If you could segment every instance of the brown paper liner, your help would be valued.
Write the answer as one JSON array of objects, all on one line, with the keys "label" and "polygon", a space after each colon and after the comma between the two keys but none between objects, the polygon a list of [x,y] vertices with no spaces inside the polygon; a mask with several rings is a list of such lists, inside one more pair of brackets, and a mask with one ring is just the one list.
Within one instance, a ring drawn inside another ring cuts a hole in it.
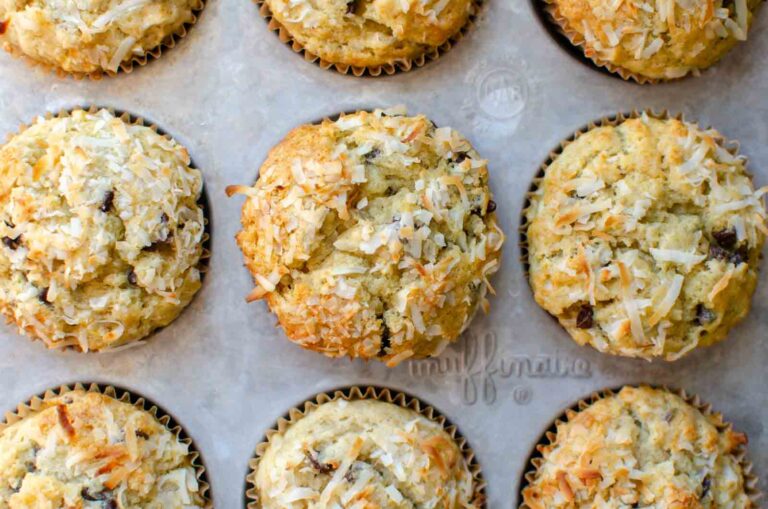
[{"label": "brown paper liner", "polygon": [[[529,250],[527,231],[530,225],[526,215],[532,203],[532,196],[536,193],[548,167],[562,154],[566,147],[575,141],[582,135],[596,128],[609,126],[615,127],[630,119],[636,119],[646,115],[651,118],[662,120],[669,120],[673,119],[688,123],[698,127],[697,123],[686,119],[682,113],[673,114],[666,110],[658,112],[648,109],[646,110],[634,110],[628,113],[620,112],[616,115],[603,117],[597,121],[592,121],[572,134],[551,151],[545,160],[540,166],[530,185],[524,201],[521,213],[519,232],[519,243],[521,252],[520,259],[523,266],[524,275],[530,287],[530,265],[528,260]],[[734,156],[739,156],[740,145],[737,141],[729,140],[721,135],[714,138],[716,142]],[[747,173],[751,178],[752,176],[748,171]],[[746,157],[741,156],[746,161]]]},{"label": "brown paper liner", "polygon": [[[555,443],[557,436],[557,429],[572,419],[580,412],[602,399],[614,396],[624,387],[652,387],[676,395],[708,417],[713,417],[718,433],[724,433],[733,430],[733,425],[725,421],[722,415],[718,412],[713,411],[712,405],[703,401],[699,396],[689,393],[683,389],[676,389],[665,386],[657,386],[645,384],[635,385],[630,384],[616,389],[610,389],[594,392],[586,398],[580,400],[574,405],[563,412],[541,438],[530,457],[519,489],[518,509],[531,509],[523,500],[522,493],[535,479],[541,466],[544,462],[544,456]],[[753,465],[746,457],[746,445],[740,444],[733,455],[742,469],[746,494],[752,502],[753,507],[758,507],[758,501],[763,495],[758,486],[758,478],[753,472]]]},{"label": "brown paper liner", "polygon": [[203,500],[205,509],[213,509],[213,503],[209,493],[210,489],[206,469],[201,456],[193,441],[186,433],[182,427],[171,415],[154,403],[141,396],[135,395],[124,389],[109,385],[94,383],[87,384],[78,382],[70,385],[62,385],[56,388],[46,390],[43,394],[36,395],[26,401],[19,403],[15,411],[5,412],[4,419],[0,424],[0,434],[9,426],[39,412],[44,403],[52,399],[70,392],[77,391],[93,392],[107,396],[121,402],[130,404],[141,410],[149,413],[181,442],[189,448],[190,463],[195,472],[199,487],[198,492]]},{"label": "brown paper liner", "polygon": [[432,61],[436,60],[449,51],[455,44],[459,42],[474,25],[485,0],[472,0],[469,17],[463,27],[439,46],[431,48],[424,53],[414,58],[398,59],[388,63],[372,66],[356,66],[348,64],[331,62],[324,59],[306,49],[301,43],[294,39],[287,28],[275,19],[265,0],[253,0],[259,9],[259,14],[268,22],[268,29],[276,33],[280,41],[287,45],[296,53],[303,55],[305,61],[315,64],[325,70],[331,69],[342,74],[351,74],[357,77],[366,76],[376,77],[383,75],[393,75],[400,72],[407,72],[415,68],[420,68]]},{"label": "brown paper liner", "polygon": [[174,48],[179,41],[185,37],[192,26],[197,23],[199,17],[205,6],[207,0],[197,0],[192,9],[192,16],[191,20],[183,24],[174,32],[168,35],[155,47],[148,50],[142,55],[137,55],[128,60],[121,63],[117,71],[107,70],[100,70],[89,72],[66,71],[55,65],[37,60],[27,55],[17,48],[9,43],[3,45],[4,49],[14,57],[22,60],[32,67],[38,69],[47,74],[54,74],[61,79],[69,77],[79,80],[88,79],[95,81],[101,80],[104,76],[113,77],[121,73],[130,74],[137,67],[143,67],[153,60],[159,59],[164,51]]},{"label": "brown paper liner", "polygon": [[[68,109],[62,109],[57,112],[47,112],[41,116],[37,116],[28,124],[21,124],[15,133],[11,133],[6,136],[6,143],[16,136],[22,133],[41,119],[47,120],[67,117],[78,111],[84,111],[90,114],[94,114],[103,109],[129,125],[138,125],[146,127],[170,141],[175,141],[170,135],[166,133],[155,124],[148,122],[142,117],[133,115],[127,112],[116,110],[111,108],[92,105],[88,107],[76,107]],[[197,268],[200,272],[201,286],[208,271],[211,254],[211,227],[208,213],[211,209],[206,190],[205,183],[203,178],[203,188],[197,204],[202,208],[204,217],[204,231],[202,241],[203,250],[199,260]],[[88,354],[108,353],[139,346],[164,328],[160,327],[142,338],[114,347],[109,347],[96,351],[88,350]],[[43,341],[47,348],[60,351],[75,351],[83,354],[81,349],[73,345],[65,346],[51,346]],[[0,311],[6,319],[6,323],[12,323],[18,326],[15,321],[13,315]],[[174,320],[165,327],[172,325],[192,303],[192,300]],[[21,335],[34,342],[43,340],[26,334]],[[189,166],[194,169],[198,169],[192,160]],[[202,289],[202,285],[192,299],[196,298]]]},{"label": "brown paper liner", "polygon": [[342,399],[348,401],[370,399],[390,403],[415,412],[441,426],[454,441],[460,450],[473,480],[473,494],[471,504],[477,509],[486,509],[486,483],[483,477],[480,465],[466,439],[446,417],[433,407],[408,394],[393,389],[370,386],[353,386],[332,391],[322,392],[298,406],[290,409],[283,417],[279,418],[273,427],[267,431],[262,442],[257,445],[254,455],[249,462],[249,471],[246,478],[246,509],[262,509],[260,504],[256,487],[256,474],[261,458],[271,443],[272,437],[283,433],[293,424],[321,405],[333,401]]}]

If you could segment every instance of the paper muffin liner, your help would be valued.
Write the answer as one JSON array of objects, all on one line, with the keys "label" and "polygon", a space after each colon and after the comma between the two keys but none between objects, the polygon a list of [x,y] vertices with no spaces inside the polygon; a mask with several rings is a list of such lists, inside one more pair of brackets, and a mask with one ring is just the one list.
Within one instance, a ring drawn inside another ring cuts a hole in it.
[{"label": "paper muffin liner", "polygon": [[390,403],[415,412],[440,426],[452,439],[459,448],[473,480],[473,491],[471,505],[477,509],[486,509],[486,484],[479,464],[472,449],[466,439],[452,423],[441,413],[433,407],[408,394],[392,389],[373,386],[352,386],[320,393],[298,406],[292,408],[267,431],[262,442],[257,445],[254,455],[249,462],[249,469],[246,479],[246,509],[261,509],[256,484],[256,474],[261,458],[270,445],[274,436],[284,433],[293,424],[323,404],[342,399],[348,401],[371,399]]},{"label": "paper muffin liner", "polygon": [[[518,494],[518,509],[532,509],[524,501],[522,496],[523,490],[534,481],[538,474],[539,470],[544,463],[544,454],[547,448],[555,444],[557,436],[557,428],[573,419],[576,415],[598,401],[602,399],[614,396],[624,387],[650,387],[662,390],[678,396],[706,416],[712,418],[719,433],[733,431],[733,425],[724,420],[722,413],[713,411],[712,405],[704,401],[697,395],[689,393],[683,389],[676,389],[665,386],[657,386],[645,384],[634,385],[630,384],[614,389],[610,389],[594,392],[586,398],[581,399],[574,405],[564,411],[554,422],[540,439],[528,460]],[[745,444],[740,444],[732,455],[738,462],[742,470],[744,481],[745,493],[753,503],[753,507],[759,507],[758,502],[763,495],[758,486],[758,478],[753,472],[753,465],[746,457],[747,449]]]},{"label": "paper muffin liner", "polygon": [[[585,126],[574,132],[549,153],[533,179],[526,194],[521,213],[519,232],[520,258],[523,268],[524,276],[530,286],[530,277],[529,248],[527,231],[530,225],[527,215],[532,203],[532,197],[538,190],[541,182],[549,166],[562,154],[566,147],[575,141],[582,135],[594,129],[602,127],[615,127],[630,119],[641,119],[644,115],[654,119],[665,120],[675,119],[699,127],[697,123],[686,119],[682,113],[673,114],[666,110],[656,112],[650,109],[644,110],[634,110],[628,113],[620,112],[612,116],[605,116],[595,121],[591,121]],[[738,142],[726,138],[718,132],[718,136],[713,139],[733,156],[739,156],[745,160],[745,168],[748,161],[746,157],[739,154],[740,146]],[[747,175],[753,179],[753,174],[747,171]]]},{"label": "paper muffin liner", "polygon": [[[5,143],[9,142],[12,138],[22,133],[41,119],[48,120],[56,118],[65,118],[78,111],[84,111],[90,114],[94,114],[103,109],[128,124],[147,127],[164,138],[181,144],[155,124],[147,121],[143,117],[133,115],[127,112],[107,107],[93,105],[85,107],[76,107],[62,109],[56,112],[49,112],[35,117],[27,124],[20,124],[15,133],[10,133],[6,136]],[[204,282],[205,276],[208,271],[211,254],[211,227],[209,215],[211,209],[205,185],[205,174],[191,161],[189,167],[200,170],[203,177],[203,188],[197,203],[202,208],[204,219],[204,231],[201,243],[203,248],[197,267],[200,273],[201,286]],[[111,353],[140,346],[165,327],[163,326],[154,330],[144,337],[124,344],[95,351],[82,352],[80,348],[73,345],[58,347],[52,347],[41,339],[24,334],[20,335],[35,343],[43,342],[47,348],[62,351],[73,351],[90,354]],[[202,285],[190,302],[181,312],[167,327],[171,325],[182,316],[202,290]],[[6,322],[16,324],[15,320],[12,316],[3,314],[6,318]]]},{"label": "paper muffin liner", "polygon": [[16,410],[5,412],[4,418],[0,425],[1,434],[7,427],[39,412],[44,404],[52,399],[74,391],[81,391],[97,393],[131,405],[150,414],[182,443],[188,447],[190,462],[199,486],[198,492],[203,500],[205,509],[213,508],[206,468],[203,462],[202,457],[193,440],[186,433],[183,428],[170,414],[153,402],[142,396],[136,395],[127,390],[111,385],[96,383],[78,383],[63,385],[46,391],[18,404]]},{"label": "paper muffin liner", "polygon": [[187,35],[189,30],[197,21],[206,4],[206,0],[197,0],[192,7],[192,18],[187,22],[183,24],[174,32],[168,35],[156,47],[146,50],[143,55],[135,55],[129,60],[123,61],[119,66],[117,71],[109,70],[100,70],[89,72],[67,71],[53,64],[37,60],[29,56],[10,43],[3,44],[5,50],[14,57],[24,61],[31,67],[38,69],[47,74],[53,74],[62,79],[69,77],[79,80],[88,79],[94,81],[100,81],[104,76],[113,77],[122,72],[128,74],[138,67],[143,67],[152,61],[160,58],[163,52],[173,48]]},{"label": "paper muffin liner", "polygon": [[400,72],[407,72],[413,69],[422,67],[428,63],[436,60],[449,51],[454,45],[458,43],[473,26],[483,5],[483,0],[471,0],[469,16],[465,24],[441,45],[430,49],[414,58],[397,59],[389,63],[371,66],[357,66],[341,63],[330,62],[311,52],[292,36],[287,28],[275,19],[270,8],[265,0],[253,0],[258,7],[259,13],[267,22],[268,29],[276,33],[280,41],[287,45],[296,53],[303,55],[305,61],[315,64],[325,70],[331,69],[341,74],[351,74],[357,77],[366,76],[377,77],[383,75],[393,75]]}]

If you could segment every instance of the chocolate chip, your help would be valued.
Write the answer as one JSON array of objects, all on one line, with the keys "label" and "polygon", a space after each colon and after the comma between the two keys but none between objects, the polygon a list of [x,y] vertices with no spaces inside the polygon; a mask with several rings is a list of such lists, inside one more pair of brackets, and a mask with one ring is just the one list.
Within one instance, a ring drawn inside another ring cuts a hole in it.
[{"label": "chocolate chip", "polygon": [[699,303],[696,307],[696,316],[695,323],[698,325],[705,325],[710,323],[716,320],[717,314],[713,311],[705,307],[703,304]]},{"label": "chocolate chip", "polygon": [[49,302],[48,297],[49,288],[45,287],[39,291],[38,296],[39,301],[46,304],[50,304],[50,300]]},{"label": "chocolate chip", "polygon": [[392,196],[396,194],[396,189],[390,186],[386,188],[384,195],[390,197],[388,196]]},{"label": "chocolate chip", "polygon": [[739,247],[731,256],[729,261],[735,265],[739,265],[742,263],[747,263],[749,259],[749,248],[746,244]]},{"label": "chocolate chip", "polygon": [[112,500],[111,492],[99,492],[93,493],[85,486],[81,491],[81,496],[84,500],[91,501],[101,501]]},{"label": "chocolate chip", "polygon": [[112,499],[111,499],[106,503],[105,508],[106,509],[118,509],[118,506],[116,500]]},{"label": "chocolate chip", "polygon": [[318,473],[327,475],[336,470],[333,465],[326,463],[320,463],[318,459],[310,452],[306,454],[306,456],[311,465]]},{"label": "chocolate chip", "polygon": [[387,353],[387,349],[391,347],[390,332],[382,317],[382,329],[380,349],[377,356],[385,356]]},{"label": "chocolate chip", "polygon": [[466,152],[460,152],[456,154],[456,156],[450,159],[449,160],[450,163],[461,164],[468,157]]},{"label": "chocolate chip", "polygon": [[671,423],[674,418],[674,417],[676,413],[676,409],[675,411],[674,409],[667,412],[664,417],[665,422],[670,423]]},{"label": "chocolate chip", "polygon": [[587,304],[583,304],[580,309],[578,313],[576,322],[577,328],[584,329],[591,329],[594,325],[594,319],[593,308]]},{"label": "chocolate chip", "polygon": [[356,12],[358,5],[358,1],[356,0],[349,0],[347,3],[347,14],[353,14]]},{"label": "chocolate chip", "polygon": [[100,210],[105,213],[108,213],[112,208],[115,195],[114,191],[110,190],[105,193],[102,204],[100,207]]},{"label": "chocolate chip", "polygon": [[378,148],[374,148],[363,156],[366,162],[369,162],[377,158],[381,153],[381,152]]},{"label": "chocolate chip", "polygon": [[698,500],[700,500],[704,499],[709,493],[711,488],[711,479],[708,474],[703,478],[702,485],[702,491],[701,495]]},{"label": "chocolate chip", "polygon": [[166,224],[169,222],[169,216],[165,213],[163,212],[160,217],[161,223]]},{"label": "chocolate chip", "polygon": [[130,269],[127,275],[127,279],[130,284],[135,285],[137,284],[137,276],[134,270]]},{"label": "chocolate chip", "polygon": [[738,238],[735,229],[725,229],[712,233],[713,237],[721,247],[728,249],[732,248],[736,245]]},{"label": "chocolate chip", "polygon": [[139,438],[145,439],[145,440],[149,438],[149,435],[146,433],[140,430],[136,430],[135,433],[135,435]]},{"label": "chocolate chip", "polygon": [[491,213],[495,211],[497,209],[497,205],[495,201],[491,200],[489,200],[487,208],[487,213]]},{"label": "chocolate chip", "polygon": [[5,246],[12,250],[16,250],[20,245],[22,236],[20,235],[15,238],[13,238],[6,236],[2,238],[2,241]]},{"label": "chocolate chip", "polygon": [[15,228],[15,227],[14,223],[10,220],[4,220],[4,222],[8,228]]},{"label": "chocolate chip", "polygon": [[347,482],[351,484],[355,482],[356,479],[353,471],[351,468],[345,473],[344,478]]}]

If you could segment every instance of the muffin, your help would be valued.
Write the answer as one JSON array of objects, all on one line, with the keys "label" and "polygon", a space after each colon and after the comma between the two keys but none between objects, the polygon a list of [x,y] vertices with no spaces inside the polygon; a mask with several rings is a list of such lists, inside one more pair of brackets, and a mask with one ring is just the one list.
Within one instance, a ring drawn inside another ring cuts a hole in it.
[{"label": "muffin", "polygon": [[236,237],[256,284],[248,300],[265,299],[290,339],[304,347],[333,357],[346,356],[382,360],[392,366],[406,359],[436,355],[466,328],[490,287],[487,277],[498,269],[504,236],[496,222],[486,164],[466,139],[449,127],[437,128],[424,116],[409,117],[397,110],[356,113],[296,128],[270,152],[254,187],[232,186],[226,191],[248,196],[242,211],[243,230]]},{"label": "muffin", "polygon": [[189,447],[150,413],[133,405],[96,392],[74,390],[43,400],[40,405],[10,425],[0,426],[0,506],[11,509],[52,507],[85,508],[153,508],[178,509],[205,506]]},{"label": "muffin", "polygon": [[638,118],[619,118],[577,135],[547,166],[526,209],[529,275],[536,301],[559,320],[577,343],[591,345],[602,352],[631,357],[677,359],[699,346],[710,345],[725,338],[728,330],[747,315],[758,278],[758,263],[766,232],[766,213],[762,198],[768,187],[755,191],[744,159],[724,147],[720,134],[674,118],[652,118],[645,114]]},{"label": "muffin", "polygon": [[58,1],[54,0],[0,0],[0,40],[8,51],[28,57],[35,61],[67,73],[99,75],[104,72],[113,73],[134,60],[145,60],[150,53],[185,33],[185,25],[196,20],[195,12],[203,7],[202,0],[137,0],[133,1],[101,0]]},{"label": "muffin", "polygon": [[706,0],[645,2],[638,0],[606,2],[598,0],[545,0],[554,19],[572,42],[582,47],[586,56],[612,71],[620,73],[624,78],[633,78],[640,82],[676,79],[712,66],[740,41],[744,41],[761,0]]},{"label": "muffin", "polygon": [[704,412],[669,391],[645,387],[625,387],[617,394],[606,395],[580,411],[570,414],[566,422],[558,422],[556,432],[548,445],[538,447],[542,455],[523,492],[523,507],[530,509],[547,509],[585,507],[602,507],[717,508],[740,509],[754,507],[742,464],[743,446],[748,441],[744,434],[734,432],[719,416]]},{"label": "muffin", "polygon": [[409,68],[412,61],[427,54],[436,52],[438,48],[456,36],[467,25],[476,8],[474,0],[320,0],[315,2],[286,0],[260,0],[268,9],[264,14],[273,18],[284,32],[283,36],[293,41],[313,57],[319,57],[324,63],[368,69],[377,74],[380,67],[404,63]]},{"label": "muffin", "polygon": [[403,509],[411,507],[438,507],[442,509],[461,509],[475,506],[473,499],[473,480],[461,451],[451,436],[437,423],[412,410],[385,401],[337,399],[320,405],[291,424],[283,432],[272,435],[250,478],[254,487],[252,508],[280,508],[303,509],[313,507],[352,507],[354,501],[361,507],[375,507],[383,509]]},{"label": "muffin", "polygon": [[0,150],[0,310],[25,334],[44,341],[49,348],[71,347],[84,351],[96,351],[136,341],[174,320],[201,286],[200,263],[205,224],[203,212],[198,203],[202,188],[202,174],[191,166],[186,148],[148,127],[132,123],[105,110],[77,111],[56,118],[40,119],[10,139]]}]

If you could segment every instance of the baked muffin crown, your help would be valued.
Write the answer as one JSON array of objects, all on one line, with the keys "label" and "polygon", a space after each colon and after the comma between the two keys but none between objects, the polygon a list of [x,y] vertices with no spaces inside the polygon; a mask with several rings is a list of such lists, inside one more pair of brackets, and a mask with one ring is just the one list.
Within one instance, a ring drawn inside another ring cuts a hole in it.
[{"label": "baked muffin crown", "polygon": [[331,64],[343,64],[363,68],[370,68],[410,61],[438,48],[459,32],[468,22],[475,7],[472,0],[320,0],[316,2],[280,0],[264,0],[275,20],[279,22],[296,42],[312,54]]},{"label": "baked muffin crown", "polygon": [[390,403],[372,400],[335,400],[321,405],[290,425],[284,433],[273,435],[257,466],[254,481],[259,507],[288,507],[291,499],[301,507],[329,506],[354,500],[364,501],[382,508],[391,509],[419,506],[457,509],[471,506],[473,491],[473,480],[459,447],[440,425],[413,411]]},{"label": "baked muffin crown", "polygon": [[658,119],[644,116],[597,127],[580,135],[549,163],[526,212],[530,279],[537,302],[557,318],[579,344],[589,344],[603,352],[633,357],[677,359],[698,346],[712,344],[724,338],[730,328],[747,314],[757,279],[757,268],[766,231],[763,195],[768,188],[754,190],[743,159],[725,149],[719,134],[676,119]]},{"label": "baked muffin crown", "polygon": [[523,490],[523,507],[530,509],[550,509],[601,504],[608,506],[749,508],[754,506],[748,494],[740,458],[747,436],[733,431],[717,414],[705,413],[669,391],[644,387],[624,387],[618,394],[606,395],[577,412],[570,412],[566,422],[559,422],[550,444],[540,447],[541,457],[529,483]]},{"label": "baked muffin crown", "polygon": [[232,186],[228,192],[247,194],[242,216],[243,229],[236,237],[257,285],[249,299],[265,298],[290,338],[303,346],[333,356],[345,355],[386,360],[389,364],[438,352],[465,328],[490,287],[486,277],[497,270],[503,237],[494,217],[495,203],[491,200],[486,165],[465,139],[450,128],[437,128],[424,116],[410,117],[388,114],[380,110],[343,116],[337,120],[297,128],[270,152],[254,187]]},{"label": "baked muffin crown", "polygon": [[49,347],[74,347],[84,351],[98,350],[143,338],[153,330],[172,322],[200,287],[199,265],[206,222],[198,202],[202,188],[202,173],[190,167],[189,154],[181,145],[145,126],[129,123],[106,110],[77,111],[58,117],[39,120],[10,139],[0,150],[2,181],[0,236],[0,309],[28,335],[44,340]]},{"label": "baked muffin crown", "polygon": [[183,443],[151,414],[132,405],[99,393],[74,390],[55,397],[44,399],[39,409],[0,430],[0,505],[12,507],[88,507],[92,506],[117,507],[138,508],[160,507],[169,508],[204,507],[188,446]]},{"label": "baked muffin crown", "polygon": [[195,11],[202,9],[202,0],[80,0],[76,2],[65,2],[50,0],[0,0],[0,19],[5,29],[0,35],[0,40],[8,50],[67,73],[79,75],[96,75],[106,72],[114,73],[123,65],[135,58],[141,58],[184,30],[184,25],[195,20]]},{"label": "baked muffin crown", "polygon": [[615,67],[622,75],[642,81],[675,79],[704,69],[714,64],[739,42],[745,40],[760,0],[695,0],[688,2],[669,0],[650,2],[638,0],[624,0],[617,2],[602,2],[598,0],[547,0],[550,11],[569,37],[582,45],[586,55],[598,63]]}]

